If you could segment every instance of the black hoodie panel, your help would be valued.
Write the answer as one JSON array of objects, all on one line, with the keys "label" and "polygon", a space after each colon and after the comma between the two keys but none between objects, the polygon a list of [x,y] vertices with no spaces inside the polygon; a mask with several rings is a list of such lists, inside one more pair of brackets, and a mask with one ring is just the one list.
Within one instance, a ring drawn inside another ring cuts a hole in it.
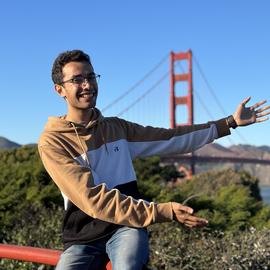
[{"label": "black hoodie panel", "polygon": [[[98,239],[105,237],[111,234],[116,230],[122,226],[97,219],[93,218],[82,211],[76,206],[71,202],[69,200],[67,209],[65,213],[63,225],[63,235],[62,237],[65,250],[69,247],[74,244],[86,244]],[[131,196],[136,199],[140,199],[141,197],[137,185],[137,181],[133,181],[128,183],[116,186],[115,188],[119,190],[122,193],[128,196]]]}]

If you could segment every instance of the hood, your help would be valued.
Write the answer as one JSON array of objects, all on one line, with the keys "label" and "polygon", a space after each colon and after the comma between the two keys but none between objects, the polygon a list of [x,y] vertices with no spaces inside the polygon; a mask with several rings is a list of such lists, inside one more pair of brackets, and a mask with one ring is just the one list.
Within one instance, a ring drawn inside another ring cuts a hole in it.
[{"label": "hood", "polygon": [[66,116],[54,117],[49,117],[48,120],[47,124],[45,126],[45,131],[52,132],[59,132],[63,133],[65,132],[69,133],[70,132],[74,133],[74,127],[75,125],[77,131],[79,132],[86,129],[92,128],[98,124],[98,123],[102,122],[104,118],[101,113],[97,108],[93,108],[90,113],[93,115],[91,115],[91,119],[89,122],[86,126],[84,126],[80,124],[66,120]]}]

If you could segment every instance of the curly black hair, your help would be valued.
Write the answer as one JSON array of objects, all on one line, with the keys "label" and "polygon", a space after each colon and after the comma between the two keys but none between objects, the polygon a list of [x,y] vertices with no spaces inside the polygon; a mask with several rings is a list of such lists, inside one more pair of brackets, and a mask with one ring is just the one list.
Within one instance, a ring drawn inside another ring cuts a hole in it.
[{"label": "curly black hair", "polygon": [[62,69],[67,63],[72,62],[89,62],[87,63],[91,64],[90,58],[87,54],[80,50],[73,50],[69,51],[66,51],[58,55],[53,64],[52,70],[52,74],[51,74],[54,84],[61,84],[63,79],[63,76]]}]

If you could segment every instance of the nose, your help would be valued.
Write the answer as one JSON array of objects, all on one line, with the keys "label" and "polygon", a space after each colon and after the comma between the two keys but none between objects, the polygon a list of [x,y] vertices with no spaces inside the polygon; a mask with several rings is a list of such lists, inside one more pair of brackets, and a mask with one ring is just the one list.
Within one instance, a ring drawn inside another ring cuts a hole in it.
[{"label": "nose", "polygon": [[81,84],[82,89],[90,90],[90,89],[94,88],[94,86],[91,81],[89,81],[86,77],[83,82]]},{"label": "nose", "polygon": [[89,85],[91,85],[91,83],[89,79],[88,78],[84,78],[83,83],[82,81],[82,86]]},{"label": "nose", "polygon": [[95,93],[97,92],[97,87],[95,87],[95,85],[91,82],[88,81],[90,80],[85,79],[83,83],[81,85],[82,89],[85,90]]}]

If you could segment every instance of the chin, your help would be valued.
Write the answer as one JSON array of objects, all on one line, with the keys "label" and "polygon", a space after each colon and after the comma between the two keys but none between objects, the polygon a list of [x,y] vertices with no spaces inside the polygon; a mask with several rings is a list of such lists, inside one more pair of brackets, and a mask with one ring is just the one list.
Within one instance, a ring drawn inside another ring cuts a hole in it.
[{"label": "chin", "polygon": [[92,109],[96,107],[96,103],[92,104],[90,104],[89,107],[88,105],[86,109]]}]

